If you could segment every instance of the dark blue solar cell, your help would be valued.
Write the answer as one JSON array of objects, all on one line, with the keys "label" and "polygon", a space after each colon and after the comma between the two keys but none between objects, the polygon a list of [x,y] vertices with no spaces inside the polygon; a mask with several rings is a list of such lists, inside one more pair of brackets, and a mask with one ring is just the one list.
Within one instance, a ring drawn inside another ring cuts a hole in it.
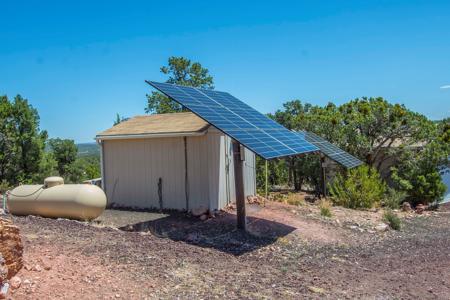
[{"label": "dark blue solar cell", "polygon": [[224,92],[187,87],[164,83],[147,82],[167,96],[179,103],[194,113],[260,156],[266,159],[295,155],[310,152],[317,151],[318,148],[303,138],[299,138],[297,134],[288,130],[282,126],[231,95]]},{"label": "dark blue solar cell", "polygon": [[323,154],[347,168],[349,169],[363,164],[363,162],[358,159],[347,152],[332,144],[326,140],[319,136],[311,132],[301,131],[296,134],[303,139],[318,147]]}]

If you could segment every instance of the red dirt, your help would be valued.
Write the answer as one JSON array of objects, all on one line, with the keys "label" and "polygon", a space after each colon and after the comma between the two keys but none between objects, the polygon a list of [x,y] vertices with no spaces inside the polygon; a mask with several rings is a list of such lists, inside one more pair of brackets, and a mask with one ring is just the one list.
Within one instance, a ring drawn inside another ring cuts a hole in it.
[{"label": "red dirt", "polygon": [[327,244],[338,243],[347,243],[351,241],[348,238],[348,234],[343,234],[342,230],[332,225],[327,223],[320,219],[306,218],[308,217],[299,218],[298,215],[302,213],[301,208],[294,207],[290,205],[273,202],[268,202],[265,208],[251,215],[260,219],[254,224],[256,225],[258,221],[264,220],[268,220],[281,223],[286,224],[295,228],[295,233],[306,240],[319,242]]},{"label": "red dirt", "polygon": [[[285,299],[314,298],[401,298],[449,299],[450,290],[450,212],[444,211],[404,219],[403,231],[374,232],[372,226],[378,223],[380,212],[360,212],[352,219],[352,212],[344,209],[333,209],[334,216],[331,220],[320,217],[315,206],[297,207],[271,202],[265,209],[250,208],[249,228],[251,235],[234,230],[235,216],[227,212],[205,222],[179,216],[169,217],[142,223],[134,228],[142,232],[128,232],[66,220],[55,220],[36,217],[13,218],[23,234],[25,268],[19,272],[23,285],[11,295],[13,299],[105,299],[180,298],[184,299],[207,298],[281,298]],[[356,226],[362,219],[368,222]],[[42,268],[36,272],[36,265]]]}]

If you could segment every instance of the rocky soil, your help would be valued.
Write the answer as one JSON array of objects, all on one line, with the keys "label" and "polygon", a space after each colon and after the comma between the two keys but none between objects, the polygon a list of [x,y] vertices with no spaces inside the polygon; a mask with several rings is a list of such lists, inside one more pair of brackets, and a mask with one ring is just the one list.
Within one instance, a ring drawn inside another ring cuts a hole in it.
[{"label": "rocky soil", "polygon": [[11,283],[15,283],[17,278],[13,277],[22,268],[23,262],[22,258],[23,248],[18,227],[14,226],[12,222],[8,219],[0,218],[0,299],[5,299]]},{"label": "rocky soil", "polygon": [[[14,299],[151,299],[155,298],[208,299],[268,299],[330,298],[409,299],[448,299],[450,295],[450,210],[442,209],[438,212],[426,212],[422,215],[404,214],[402,231],[376,230],[381,221],[381,212],[354,212],[341,208],[333,208],[333,218],[321,218],[315,205],[294,206],[270,202],[265,207],[249,206],[249,234],[234,230],[235,217],[232,212],[226,212],[202,222],[197,218],[166,215],[146,221],[139,214],[139,226],[132,226],[133,232],[116,229],[112,218],[103,220],[107,225],[31,217],[13,217],[20,229],[24,243],[24,267],[18,274],[22,284],[8,295]],[[121,214],[120,221],[133,213],[127,212],[113,212],[110,216]]]}]

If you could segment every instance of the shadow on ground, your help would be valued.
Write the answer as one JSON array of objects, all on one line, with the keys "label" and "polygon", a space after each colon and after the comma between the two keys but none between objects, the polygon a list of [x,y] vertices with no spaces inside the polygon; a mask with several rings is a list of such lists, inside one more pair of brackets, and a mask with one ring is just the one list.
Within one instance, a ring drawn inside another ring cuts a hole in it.
[{"label": "shadow on ground", "polygon": [[150,232],[154,235],[163,238],[167,238],[177,241],[187,242],[186,243],[203,247],[213,248],[234,255],[241,255],[273,243],[279,238],[287,235],[296,229],[295,228],[284,224],[264,219],[252,217],[247,217],[247,232],[236,229],[236,215],[224,212],[214,218],[204,221],[178,213],[169,214],[157,219],[141,222],[120,227],[119,229],[126,231],[141,232]]}]

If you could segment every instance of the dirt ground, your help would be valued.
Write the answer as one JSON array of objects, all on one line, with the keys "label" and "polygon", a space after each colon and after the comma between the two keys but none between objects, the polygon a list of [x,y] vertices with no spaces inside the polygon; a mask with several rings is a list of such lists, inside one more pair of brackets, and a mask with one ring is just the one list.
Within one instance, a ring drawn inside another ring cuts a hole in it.
[{"label": "dirt ground", "polygon": [[22,280],[21,287],[8,295],[13,299],[152,299],[157,298],[206,299],[221,298],[240,299],[358,298],[381,299],[450,299],[450,209],[442,208],[437,212],[428,212],[424,215],[403,215],[403,227],[401,231],[390,230],[381,232],[374,229],[381,221],[382,211],[354,211],[333,207],[333,218],[322,218],[316,205],[293,206],[269,201],[264,209],[257,205],[248,205],[249,234],[235,230],[235,214],[231,211],[222,213],[216,217],[203,222],[183,215],[107,211],[100,219],[91,224],[67,220],[36,217],[12,217],[23,234],[25,267],[18,274]]}]

